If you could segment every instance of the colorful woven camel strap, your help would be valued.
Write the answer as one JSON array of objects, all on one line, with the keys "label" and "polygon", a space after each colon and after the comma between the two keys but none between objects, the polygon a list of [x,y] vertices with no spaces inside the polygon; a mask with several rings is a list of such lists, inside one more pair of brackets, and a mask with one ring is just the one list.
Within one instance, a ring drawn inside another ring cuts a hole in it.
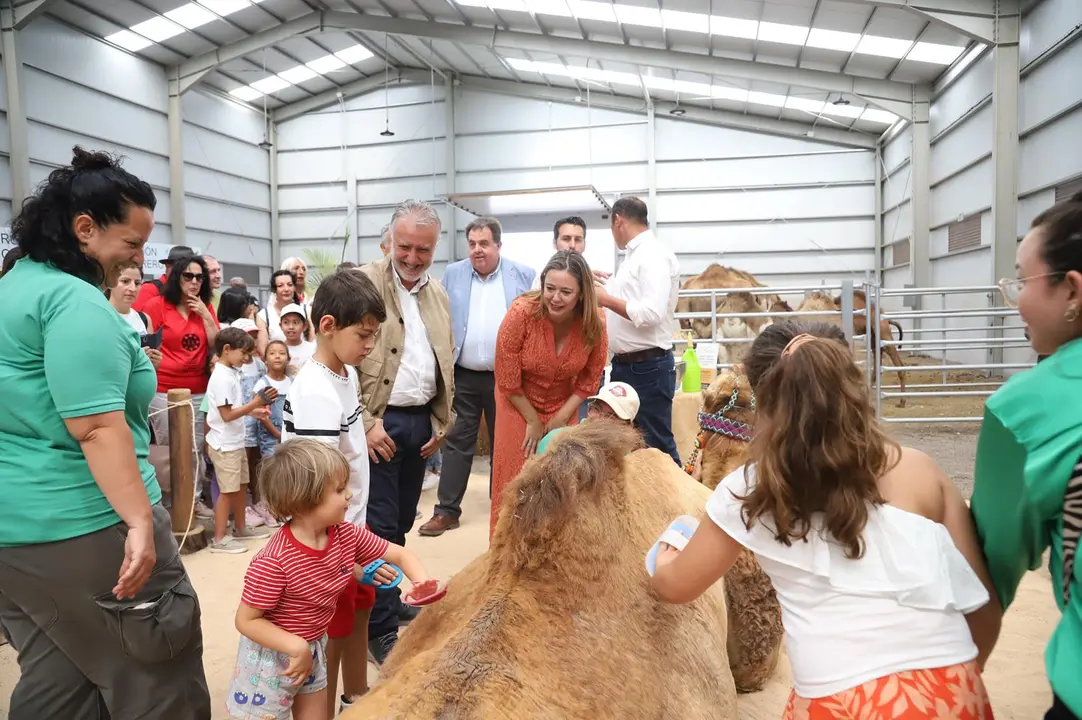
[{"label": "colorful woven camel strap", "polygon": [[697,435],[694,447],[683,467],[683,470],[688,474],[693,476],[697,462],[703,446],[704,434],[701,430]]},{"label": "colorful woven camel strap", "polygon": [[[753,428],[746,423],[730,419],[723,414],[738,407],[739,389],[735,387],[728,401],[721,409],[713,413],[698,412],[698,419],[700,431],[697,435],[694,448],[685,464],[683,469],[688,474],[692,476],[703,447],[707,433],[720,434],[748,443],[753,437]],[[749,409],[753,412],[756,410],[756,400],[752,393]]]}]

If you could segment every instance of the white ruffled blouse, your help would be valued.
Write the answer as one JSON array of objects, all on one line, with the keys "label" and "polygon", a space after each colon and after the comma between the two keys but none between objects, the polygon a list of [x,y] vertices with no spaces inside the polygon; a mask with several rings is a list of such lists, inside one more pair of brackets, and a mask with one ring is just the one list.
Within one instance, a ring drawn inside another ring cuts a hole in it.
[{"label": "white ruffled blouse", "polygon": [[[711,520],[742,545],[751,550],[773,583],[781,605],[786,645],[797,695],[807,698],[825,697],[899,671],[943,667],[973,660],[978,652],[963,616],[989,602],[988,593],[942,524],[886,504],[873,508],[863,533],[865,552],[861,559],[847,559],[844,547],[827,537],[815,520],[806,541],[794,541],[790,547],[778,542],[762,518],[747,530],[737,497],[746,495],[749,487],[743,466],[721,481],[706,505]],[[747,471],[754,483],[753,467]]]}]

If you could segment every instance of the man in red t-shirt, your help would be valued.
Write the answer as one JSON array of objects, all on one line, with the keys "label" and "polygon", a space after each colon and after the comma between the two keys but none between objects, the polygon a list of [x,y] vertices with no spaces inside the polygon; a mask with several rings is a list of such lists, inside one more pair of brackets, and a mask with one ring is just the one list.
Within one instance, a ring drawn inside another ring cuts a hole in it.
[{"label": "man in red t-shirt", "polygon": [[152,299],[159,296],[174,261],[184,257],[195,255],[194,250],[187,246],[172,246],[166,258],[160,261],[166,270],[158,279],[143,283],[133,304],[132,308],[138,312],[144,312],[144,306]]}]

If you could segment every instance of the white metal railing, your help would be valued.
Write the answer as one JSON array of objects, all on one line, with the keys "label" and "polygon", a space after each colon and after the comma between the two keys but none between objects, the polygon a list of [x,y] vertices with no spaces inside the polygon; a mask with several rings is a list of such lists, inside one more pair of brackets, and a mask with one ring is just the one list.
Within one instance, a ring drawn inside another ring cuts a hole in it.
[{"label": "white metal railing", "polygon": [[[866,341],[863,364],[874,391],[877,416],[885,422],[916,423],[980,422],[981,417],[883,417],[883,399],[967,397],[988,397],[1004,381],[998,376],[1004,371],[1025,369],[1033,366],[1034,362],[1005,362],[1002,356],[1005,349],[1030,347],[1025,337],[1003,325],[1004,319],[1017,316],[1016,310],[992,304],[999,291],[995,286],[960,286],[937,288],[883,288],[871,282],[857,283],[846,281],[838,284],[776,287],[715,288],[679,291],[679,298],[710,299],[710,310],[675,313],[677,321],[708,320],[711,328],[709,338],[695,338],[695,343],[716,343],[719,347],[734,348],[753,342],[754,337],[726,337],[719,332],[719,324],[726,319],[783,318],[836,321],[851,342],[868,338],[855,333],[855,318],[864,317],[877,329],[883,321],[907,320],[910,325],[902,332],[911,339],[899,340],[873,334],[881,346],[875,349]],[[837,310],[797,311],[719,312],[718,307],[730,293],[748,293],[752,295],[807,296],[813,292],[822,292],[841,299]],[[938,355],[941,364],[884,367],[878,356],[882,349],[902,346],[920,353]],[[908,385],[904,391],[899,384],[884,384],[884,374],[900,372],[941,372],[941,382]],[[951,363],[947,353],[985,351],[986,362]],[[979,303],[987,307],[949,308],[948,297],[983,295]],[[883,302],[902,297],[916,299],[916,307],[897,311],[883,311]],[[973,371],[985,376],[972,382],[955,382],[949,376],[950,371]],[[864,291],[871,311],[855,309],[855,291]],[[719,355],[716,369],[720,371],[736,364]],[[984,318],[988,324],[969,323],[953,327],[950,322],[967,318],[978,323]],[[939,298],[938,307],[922,307],[925,300]],[[679,346],[687,345],[683,336],[673,341]]]}]

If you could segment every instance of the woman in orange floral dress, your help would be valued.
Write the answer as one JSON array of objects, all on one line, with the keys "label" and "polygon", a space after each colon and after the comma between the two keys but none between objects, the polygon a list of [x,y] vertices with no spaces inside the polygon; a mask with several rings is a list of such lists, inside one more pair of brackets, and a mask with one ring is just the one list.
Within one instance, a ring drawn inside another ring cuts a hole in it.
[{"label": "woman in orange floral dress", "polygon": [[657,554],[652,588],[666,602],[685,603],[699,596],[724,575],[745,547],[753,552],[778,594],[794,687],[783,715],[784,720],[932,720],[992,720],[993,713],[980,671],[998,636],[1002,611],[991,584],[968,508],[952,480],[924,453],[897,445],[879,427],[862,370],[854,364],[850,348],[829,326],[783,322],[767,328],[754,342],[743,366],[756,396],[757,416],[747,465],[724,478],[706,504],[706,515],[681,552],[663,543]]},{"label": "woman in orange floral dress", "polygon": [[498,332],[495,362],[496,406],[497,427],[493,445],[493,456],[490,537],[495,528],[505,488],[518,473],[543,436],[551,430],[578,422],[578,407],[594,393],[607,361],[608,345],[605,319],[596,302],[592,274],[581,254],[565,250],[556,253],[543,270],[540,278],[541,290],[528,293],[516,299],[508,310]]}]

